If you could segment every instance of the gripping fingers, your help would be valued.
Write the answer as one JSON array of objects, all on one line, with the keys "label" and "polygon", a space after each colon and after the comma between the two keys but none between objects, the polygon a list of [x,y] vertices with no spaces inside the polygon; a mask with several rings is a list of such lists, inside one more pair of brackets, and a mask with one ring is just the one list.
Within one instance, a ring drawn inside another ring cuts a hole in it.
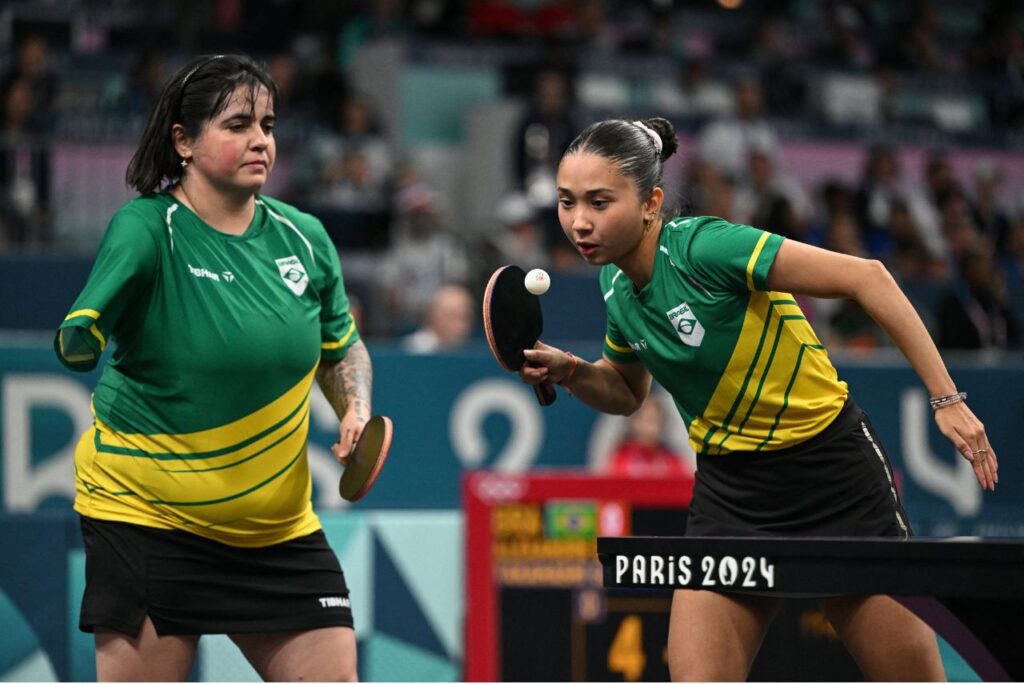
[{"label": "gripping fingers", "polygon": [[536,385],[541,383],[548,379],[548,369],[545,367],[540,367],[528,365],[524,365],[519,371],[520,378],[526,383],[532,385]]}]

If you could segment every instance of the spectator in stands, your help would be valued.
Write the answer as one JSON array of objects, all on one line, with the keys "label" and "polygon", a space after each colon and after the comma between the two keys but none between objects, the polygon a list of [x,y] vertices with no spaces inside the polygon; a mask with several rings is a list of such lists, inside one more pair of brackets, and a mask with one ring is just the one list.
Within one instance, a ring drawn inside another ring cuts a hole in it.
[{"label": "spectator in stands", "polygon": [[353,95],[340,102],[328,129],[314,135],[304,152],[293,174],[294,193],[310,202],[327,207],[342,208],[333,197],[335,184],[351,176],[345,170],[346,154],[357,152],[367,166],[365,183],[369,197],[359,203],[380,203],[394,173],[394,153],[368,100],[364,96]]},{"label": "spectator in stands", "polygon": [[289,116],[302,116],[303,112],[297,109],[297,97],[300,86],[300,69],[295,56],[289,51],[283,50],[271,54],[267,59],[267,68],[268,72],[278,85],[280,101],[282,108],[287,108]]},{"label": "spectator in stands", "polygon": [[748,170],[738,196],[737,222],[752,225],[763,226],[772,232],[797,240],[806,241],[807,227],[811,212],[810,200],[802,186],[796,179],[781,172],[777,167],[777,150],[764,140],[750,144],[748,156]]},{"label": "spectator in stands", "polygon": [[949,249],[942,228],[939,207],[940,198],[958,186],[946,150],[932,150],[924,158],[924,170],[925,188],[912,190],[907,197],[908,205],[927,247],[934,257],[945,259],[949,257]]},{"label": "spectator in stands", "polygon": [[658,109],[674,116],[691,116],[698,117],[723,116],[732,110],[732,95],[723,84],[711,80],[707,60],[694,57],[679,62],[673,81],[655,83],[651,93],[652,103]]},{"label": "spectator in stands", "polygon": [[1015,319],[1020,323],[1024,324],[1024,215],[1018,215],[1012,222],[1005,245],[1004,250],[999,256],[999,263],[1006,277],[1007,297],[1013,308]]},{"label": "spectator in stands", "polygon": [[864,34],[863,19],[853,2],[827,2],[823,11],[826,28],[826,36],[815,52],[815,62],[824,68],[859,71],[863,72],[872,67],[875,58],[870,38]]},{"label": "spectator in stands", "polygon": [[340,102],[332,127],[314,135],[297,162],[291,178],[290,199],[311,206],[323,219],[333,240],[339,240],[339,232],[346,229],[345,222],[350,223],[350,233],[374,233],[356,246],[376,249],[388,243],[387,229],[391,189],[395,164],[393,151],[366,99],[360,96],[352,96]]},{"label": "spectator in stands", "polygon": [[29,78],[18,78],[5,84],[4,90],[0,92],[0,242],[16,245],[38,244],[49,240],[51,159],[44,118],[36,116],[39,110],[36,106],[33,84]]},{"label": "spectator in stands", "polygon": [[150,112],[162,88],[165,76],[166,57],[161,49],[145,49],[134,57],[127,74],[119,74],[109,85],[103,96],[105,108],[120,114],[146,116]]},{"label": "spectator in stands", "polygon": [[496,229],[486,232],[481,250],[484,264],[482,276],[487,277],[499,266],[511,264],[518,265],[528,270],[532,268],[548,268],[549,258],[544,232],[537,221],[537,211],[521,192],[512,192],[501,199],[495,210]]},{"label": "spectator in stands", "polygon": [[538,193],[541,182],[553,178],[555,165],[569,143],[578,124],[578,119],[573,110],[574,96],[569,74],[562,69],[542,68],[534,76],[531,95],[525,111],[517,123],[513,140],[516,180],[527,193]]},{"label": "spectator in stands", "polygon": [[651,393],[637,411],[629,416],[626,436],[616,447],[607,464],[607,472],[612,475],[627,477],[640,477],[655,478],[669,476],[683,476],[692,475],[694,469],[683,457],[668,447],[665,441],[665,412],[657,396]]},{"label": "spectator in stands", "polygon": [[872,146],[868,151],[860,185],[853,199],[854,204],[853,208],[859,225],[863,231],[865,243],[869,253],[876,256],[886,253],[890,250],[892,237],[890,227],[891,212],[893,203],[902,199],[902,192],[899,186],[901,169],[898,155],[892,146],[881,144]]},{"label": "spectator in stands", "polygon": [[403,11],[403,4],[401,0],[369,0],[362,9],[352,14],[342,25],[338,35],[335,64],[338,70],[343,72],[349,69],[354,57],[362,45],[372,40],[387,38],[403,38],[408,35],[410,25]]},{"label": "spectator in stands", "polygon": [[948,49],[948,43],[944,42],[939,34],[942,19],[940,6],[929,0],[920,0],[907,27],[901,33],[898,51],[899,65],[908,69],[924,72],[938,73],[951,71],[958,66],[956,52]]},{"label": "spectator in stands", "polygon": [[380,272],[380,284],[385,294],[388,325],[393,332],[407,333],[423,320],[435,291],[446,283],[467,281],[469,274],[469,263],[462,240],[446,227],[433,190],[421,179],[408,181],[408,185],[399,190],[395,203],[396,216],[393,227],[393,241],[385,256]]},{"label": "spectator in stands", "polygon": [[717,216],[733,222],[738,217],[735,182],[730,177],[722,174],[718,168],[694,155],[688,160],[682,189],[684,206],[689,214]]},{"label": "spectator in stands", "polygon": [[976,164],[973,174],[974,184],[974,195],[971,210],[974,221],[981,231],[995,246],[998,255],[1005,251],[1011,225],[1009,214],[1001,203],[1000,191],[1003,184],[1003,173],[1001,168],[992,160],[982,160]]},{"label": "spectator in stands", "polygon": [[623,38],[618,31],[618,23],[610,20],[608,0],[576,0],[573,4],[574,18],[568,37],[569,41],[577,50],[585,50],[592,56],[614,57],[618,55]]},{"label": "spectator in stands", "polygon": [[743,75],[734,82],[734,115],[711,122],[699,132],[697,143],[700,160],[718,167],[720,172],[731,175],[735,179],[743,179],[746,174],[750,151],[755,145],[763,149],[777,147],[778,137],[774,129],[762,116],[762,89],[756,78],[750,75]]},{"label": "spectator in stands", "polygon": [[476,306],[469,291],[465,286],[457,284],[446,284],[437,289],[432,295],[430,303],[420,327],[415,331],[402,339],[401,346],[405,351],[415,354],[428,354],[456,350],[469,340],[475,318]]},{"label": "spectator in stands", "polygon": [[1024,35],[1015,12],[1019,10],[1016,3],[997,0],[991,3],[982,21],[981,29],[975,37],[970,50],[970,64],[979,73],[991,78],[995,83],[984,90],[991,123],[1001,127],[1019,124],[1024,118]]},{"label": "spectator in stands", "polygon": [[[848,299],[828,299],[814,298],[809,300],[817,321],[826,321],[823,341],[827,347],[839,347],[859,349],[875,349],[885,344],[885,335],[873,319],[856,300]],[[861,237],[861,232],[854,215],[848,212],[839,212],[832,217],[825,235],[824,247],[832,251],[868,259],[869,255]],[[819,322],[819,330],[823,327]]]},{"label": "spectator in stands", "polygon": [[940,228],[948,250],[948,258],[954,270],[959,266],[961,257],[974,248],[983,237],[973,217],[968,197],[959,186],[955,185],[939,195],[937,200],[939,212]]},{"label": "spectator in stands", "polygon": [[758,78],[761,83],[770,83],[771,87],[764,92],[764,106],[766,111],[773,115],[793,117],[803,115],[806,104],[806,86],[798,65],[802,63],[806,50],[800,37],[792,32],[785,31],[779,17],[768,14],[755,28],[749,42],[752,47],[751,59],[758,71]]},{"label": "spectator in stands", "polygon": [[897,199],[891,202],[889,209],[889,218],[887,230],[889,235],[888,248],[881,256],[893,272],[902,278],[910,280],[940,282],[947,278],[947,266],[945,262],[933,256],[926,246],[906,202],[901,199]]},{"label": "spectator in stands", "polygon": [[540,68],[534,76],[529,104],[515,126],[511,143],[516,183],[539,212],[538,219],[545,231],[545,238],[550,245],[562,242],[561,233],[554,208],[556,199],[553,193],[555,169],[558,161],[579,127],[579,121],[574,110],[574,95],[569,73],[562,68]]},{"label": "spectator in stands", "polygon": [[984,349],[1010,349],[1018,347],[1020,334],[1019,323],[1006,296],[1006,289],[991,247],[986,241],[980,240],[962,254],[959,261],[959,279],[950,287],[940,304],[938,320],[938,345],[945,349],[977,350]]},{"label": "spectator in stands", "polygon": [[7,93],[15,81],[21,81],[29,88],[33,105],[33,115],[37,130],[48,132],[52,131],[56,124],[55,108],[59,81],[57,74],[50,63],[48,42],[44,37],[37,35],[28,35],[22,39],[18,46],[14,65],[0,79],[0,93]]}]

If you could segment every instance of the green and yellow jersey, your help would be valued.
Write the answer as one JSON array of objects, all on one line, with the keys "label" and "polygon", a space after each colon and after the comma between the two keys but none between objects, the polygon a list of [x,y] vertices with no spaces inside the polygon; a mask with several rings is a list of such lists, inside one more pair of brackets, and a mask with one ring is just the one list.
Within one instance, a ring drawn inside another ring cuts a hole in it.
[{"label": "green and yellow jersey", "polygon": [[767,291],[766,279],[783,237],[711,217],[676,218],[663,226],[651,281],[637,293],[629,279],[615,265],[604,266],[599,277],[608,312],[604,356],[619,363],[641,362],[671,395],[687,426],[691,446],[699,454],[770,451],[800,443],[819,433],[834,419],[846,401],[849,389],[839,378],[825,350],[791,294]]},{"label": "green and yellow jersey", "polygon": [[75,456],[77,491],[74,508],[85,516],[167,529],[182,529],[234,546],[264,546],[296,538],[320,528],[311,504],[311,482],[306,457],[310,392],[319,359],[340,360],[359,336],[350,313],[337,254],[318,219],[268,197],[257,198],[254,219],[245,233],[237,237],[214,230],[167,192],[140,197],[124,205],[111,220],[86,285],[59,330],[54,345],[61,361],[73,370],[92,370],[108,344],[115,348],[93,394],[94,426],[80,439]]}]

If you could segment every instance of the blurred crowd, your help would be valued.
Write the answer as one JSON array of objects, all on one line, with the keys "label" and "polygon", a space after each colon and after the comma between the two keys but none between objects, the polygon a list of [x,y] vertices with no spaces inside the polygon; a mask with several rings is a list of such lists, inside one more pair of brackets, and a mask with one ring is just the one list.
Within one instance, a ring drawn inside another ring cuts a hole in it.
[{"label": "blurred crowd", "polygon": [[[1024,15],[1012,0],[887,2],[874,0],[760,2],[563,0],[368,0],[336,3],[290,0],[188,0],[160,5],[120,2],[103,11],[89,0],[62,3],[66,24],[32,10],[32,3],[11,2],[0,80],[0,251],[61,250],[52,226],[62,200],[52,192],[53,145],[98,119],[125,140],[137,134],[164,81],[187,57],[202,52],[244,51],[265,60],[281,91],[279,146],[289,162],[273,194],[319,216],[343,254],[361,254],[372,260],[374,300],[366,312],[371,333],[395,337],[416,353],[455,348],[478,328],[473,300],[494,266],[515,263],[567,273],[589,273],[559,232],[553,192],[554,165],[577,132],[590,121],[603,116],[666,116],[689,141],[668,191],[682,213],[715,215],[834,250],[883,260],[909,293],[942,347],[952,349],[1017,349],[1021,346],[1024,279],[1024,204],[998,161],[980,155],[967,178],[954,174],[951,158],[961,148],[1024,151],[1018,131],[1024,118]],[[508,187],[494,197],[485,230],[468,231],[455,226],[429,166],[415,163],[382,103],[356,85],[353,68],[365,47],[384,40],[407,46],[456,43],[503,54],[501,97],[521,103],[506,142]],[[801,180],[779,160],[794,130],[863,145],[865,162],[857,180]],[[860,349],[888,345],[873,322],[850,301],[824,301],[807,307],[827,345]],[[646,63],[669,66],[671,77],[652,83],[643,111],[595,74],[595,66]],[[905,169],[901,147],[929,142],[922,169]],[[97,95],[87,116],[82,112],[83,63],[99,65],[88,74]]]}]

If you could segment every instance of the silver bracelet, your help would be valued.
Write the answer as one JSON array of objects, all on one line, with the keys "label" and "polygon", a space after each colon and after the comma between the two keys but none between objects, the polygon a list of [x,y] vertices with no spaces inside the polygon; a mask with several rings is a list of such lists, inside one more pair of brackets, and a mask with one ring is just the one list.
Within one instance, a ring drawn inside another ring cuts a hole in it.
[{"label": "silver bracelet", "polygon": [[935,410],[954,404],[964,402],[967,397],[967,393],[962,391],[953,394],[929,398],[929,403],[932,409]]}]

